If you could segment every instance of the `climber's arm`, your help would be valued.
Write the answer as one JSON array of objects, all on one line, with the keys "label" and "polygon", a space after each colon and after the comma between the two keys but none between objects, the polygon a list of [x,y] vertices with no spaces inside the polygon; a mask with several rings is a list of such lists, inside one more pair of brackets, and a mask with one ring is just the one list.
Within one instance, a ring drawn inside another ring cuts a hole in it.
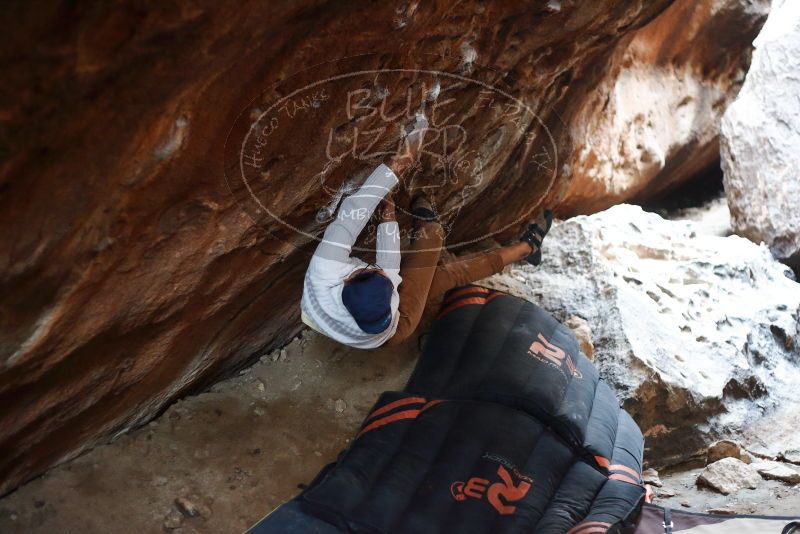
[{"label": "climber's arm", "polygon": [[349,261],[352,248],[358,236],[364,228],[378,204],[390,190],[396,186],[398,180],[394,172],[386,165],[382,164],[370,175],[358,191],[343,200],[333,222],[329,224],[317,249],[315,255],[330,259],[342,261]]},{"label": "climber's arm", "polygon": [[393,272],[399,275],[400,263],[400,245],[399,226],[396,220],[394,205],[390,199],[385,199],[382,204],[382,222],[378,225],[377,232],[376,262],[379,267],[388,272]]}]

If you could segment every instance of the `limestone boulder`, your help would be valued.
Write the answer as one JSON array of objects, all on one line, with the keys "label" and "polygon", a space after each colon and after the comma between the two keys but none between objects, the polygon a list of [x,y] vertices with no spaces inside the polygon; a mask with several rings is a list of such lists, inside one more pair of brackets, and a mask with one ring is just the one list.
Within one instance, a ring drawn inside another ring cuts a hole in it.
[{"label": "limestone boulder", "polygon": [[653,467],[682,462],[692,458],[705,459],[707,447],[722,438],[733,439],[752,452],[772,457],[800,445],[796,422],[800,399],[795,392],[800,379],[800,287],[789,268],[773,259],[768,249],[738,236],[723,237],[706,232],[704,226],[688,220],[670,221],[631,205],[621,205],[591,216],[580,216],[556,224],[547,239],[544,260],[540,268],[518,265],[486,282],[533,301],[554,313],[562,322],[577,314],[591,325],[595,362],[604,378],[611,383],[646,435],[646,458]]},{"label": "limestone boulder", "polygon": [[720,440],[710,445],[707,451],[706,459],[706,463],[710,464],[724,458],[735,458],[747,463],[751,463],[751,458],[747,452],[742,448],[740,444],[732,440]]},{"label": "limestone boulder", "polygon": [[746,488],[753,489],[757,488],[761,478],[755,468],[735,458],[725,458],[707,466],[700,474],[697,479],[697,485],[711,489],[725,495],[735,493],[741,489]]},{"label": "limestone boulder", "polygon": [[760,461],[752,464],[758,473],[765,479],[777,480],[791,485],[800,484],[800,471],[796,467],[789,464],[773,461]]},{"label": "limestone boulder", "polygon": [[755,42],[752,64],[740,93],[724,114],[721,124],[721,149],[725,189],[734,231],[756,242],[765,242],[775,256],[800,272],[800,149],[800,78],[796,75],[800,69],[800,3],[792,0],[775,0],[769,18]]}]

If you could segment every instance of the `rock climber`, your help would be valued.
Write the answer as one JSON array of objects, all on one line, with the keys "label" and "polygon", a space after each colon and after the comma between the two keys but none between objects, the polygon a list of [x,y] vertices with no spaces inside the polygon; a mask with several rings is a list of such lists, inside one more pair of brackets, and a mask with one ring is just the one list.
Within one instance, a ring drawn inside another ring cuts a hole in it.
[{"label": "rock climber", "polygon": [[[311,260],[305,276],[301,307],[301,320],[313,329],[351,347],[367,349],[400,342],[410,337],[420,322],[427,302],[441,297],[450,289],[476,281],[501,271],[509,264],[523,260],[537,266],[541,260],[541,244],[552,223],[552,213],[544,211],[542,224],[532,223],[518,241],[511,245],[458,257],[445,263],[440,263],[444,232],[431,205],[424,196],[415,197],[411,207],[416,227],[412,233],[412,241],[401,260],[399,227],[395,217],[394,204],[386,198],[398,184],[398,177],[416,161],[424,138],[424,128],[417,128],[406,137],[404,151],[373,171],[358,191],[343,200],[333,222],[329,224]],[[351,255],[353,245],[379,204],[383,205],[381,222],[377,228],[375,264],[369,264]]]}]

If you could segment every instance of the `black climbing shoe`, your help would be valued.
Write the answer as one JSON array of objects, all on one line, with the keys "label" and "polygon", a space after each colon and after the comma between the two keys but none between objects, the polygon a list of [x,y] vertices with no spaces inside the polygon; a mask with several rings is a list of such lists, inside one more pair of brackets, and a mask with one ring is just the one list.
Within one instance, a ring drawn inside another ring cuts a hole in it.
[{"label": "black climbing shoe", "polygon": [[542,257],[542,242],[552,226],[553,215],[551,210],[547,209],[543,211],[544,228],[536,223],[531,223],[521,237],[521,241],[524,241],[531,246],[532,252],[526,259],[529,264],[537,266],[541,263]]},{"label": "black climbing shoe", "polygon": [[438,216],[432,208],[430,203],[425,196],[418,196],[412,201],[411,208],[411,213],[415,218],[425,222],[438,221]]}]

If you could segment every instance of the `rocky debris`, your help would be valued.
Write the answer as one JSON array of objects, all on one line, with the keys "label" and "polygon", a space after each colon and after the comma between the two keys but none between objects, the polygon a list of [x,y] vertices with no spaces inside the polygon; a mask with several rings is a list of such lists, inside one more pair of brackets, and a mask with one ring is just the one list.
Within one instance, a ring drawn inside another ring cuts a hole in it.
[{"label": "rocky debris", "polygon": [[[329,138],[350,140],[351,130],[397,132],[399,124],[381,124],[387,113],[404,118],[406,101],[424,99],[451,126],[465,125],[464,152],[476,180],[443,180],[434,193],[438,204],[462,206],[448,243],[462,242],[505,229],[515,235],[530,210],[545,202],[565,213],[584,212],[688,178],[715,159],[717,114],[738,88],[751,40],[761,26],[767,1],[682,0],[563,2],[557,11],[540,2],[410,2],[399,16],[394,3],[359,4],[330,2],[318,10],[311,1],[257,3],[245,10],[231,0],[181,6],[153,3],[140,10],[120,10],[101,2],[86,10],[43,10],[24,2],[0,23],[8,48],[4,54],[3,131],[0,198],[0,296],[0,393],[5,408],[0,421],[0,494],[90,447],[152,418],[177,398],[201,389],[260,354],[287,342],[301,328],[297,307],[309,250],[325,224],[316,218],[346,186],[397,144],[390,136],[373,145],[371,137],[337,160],[328,184],[314,178],[331,169]],[[367,90],[385,113],[348,119],[348,86],[286,103],[271,146],[288,152],[251,162],[261,180],[254,189],[280,205],[270,218],[219,172],[234,177],[239,146],[227,138],[249,130],[246,123],[265,114],[277,96],[335,74],[421,67],[499,87],[537,114],[536,120],[512,102],[510,111],[487,104],[486,93],[474,84],[449,83],[446,75],[360,78],[353,87]],[[396,197],[406,205],[409,191]]]},{"label": "rocky debris", "polygon": [[591,325],[595,359],[602,376],[613,386],[646,435],[646,459],[655,468],[696,458],[704,459],[708,445],[721,438],[737,439],[749,450],[773,457],[783,450],[800,447],[800,436],[796,431],[796,415],[800,410],[796,389],[800,379],[800,343],[796,343],[800,321],[800,285],[786,266],[774,260],[768,249],[737,236],[721,237],[704,233],[704,227],[689,221],[668,221],[634,206],[620,205],[598,214],[572,218],[553,227],[540,269],[521,264],[483,282],[534,301],[563,320],[575,315],[582,317]]},{"label": "rocky debris", "polygon": [[780,459],[786,462],[794,464],[800,465],[800,449],[794,449],[790,450],[783,451],[780,455]]},{"label": "rocky debris", "polygon": [[657,489],[656,494],[658,498],[665,498],[674,497],[679,493],[675,489],[668,487],[661,486]]},{"label": "rocky debris", "polygon": [[778,480],[790,484],[800,484],[800,471],[793,467],[784,463],[773,461],[759,461],[752,464],[759,474],[765,479]]},{"label": "rocky debris", "polygon": [[165,516],[163,522],[163,527],[167,530],[174,530],[180,528],[183,523],[184,516],[176,509],[172,508]]},{"label": "rocky debris", "polygon": [[708,465],[700,474],[697,480],[697,486],[706,487],[727,495],[734,493],[744,488],[756,489],[761,479],[758,472],[752,466],[734,458],[723,458],[723,459]]},{"label": "rocky debris", "polygon": [[725,189],[735,232],[758,242],[766,242],[775,257],[791,265],[800,272],[800,182],[797,175],[800,164],[800,100],[800,79],[796,76],[800,66],[800,4],[793,0],[774,0],[769,18],[754,43],[753,61],[739,95],[726,111],[721,122],[721,150]]},{"label": "rocky debris", "polygon": [[797,512],[797,504],[800,500],[800,485],[793,485],[760,477],[757,488],[744,490],[732,495],[725,495],[697,485],[697,479],[705,467],[693,467],[694,463],[663,471],[659,474],[665,486],[655,489],[654,504],[671,508],[680,508],[682,502],[688,502],[692,510],[701,511],[716,508],[726,508],[735,510],[737,514],[782,515],[790,515]]},{"label": "rocky debris", "polygon": [[726,507],[718,507],[716,508],[710,508],[706,510],[706,513],[718,515],[735,515],[737,511],[732,508]]},{"label": "rocky debris", "polygon": [[589,323],[583,318],[576,316],[571,316],[563,323],[569,328],[570,328],[578,340],[581,351],[591,360],[593,360],[594,348],[592,341],[592,333]]},{"label": "rocky debris", "polygon": [[653,486],[661,488],[663,484],[659,476],[658,471],[652,468],[648,468],[642,472],[642,479],[645,484],[649,484]]},{"label": "rocky debris", "polygon": [[175,505],[182,514],[187,517],[195,517],[200,516],[204,518],[210,517],[211,513],[211,509],[200,500],[198,496],[193,495],[188,497],[179,497],[175,499]]},{"label": "rocky debris", "polygon": [[286,360],[287,356],[287,352],[284,348],[280,348],[282,349],[277,350],[272,353],[270,357],[271,361],[275,362],[279,361],[282,362]]},{"label": "rocky debris", "polygon": [[746,463],[751,463],[752,457],[745,451],[744,451],[740,444],[735,441],[729,440],[721,440],[714,443],[708,447],[706,458],[706,463],[709,464],[728,457],[738,459]]}]

